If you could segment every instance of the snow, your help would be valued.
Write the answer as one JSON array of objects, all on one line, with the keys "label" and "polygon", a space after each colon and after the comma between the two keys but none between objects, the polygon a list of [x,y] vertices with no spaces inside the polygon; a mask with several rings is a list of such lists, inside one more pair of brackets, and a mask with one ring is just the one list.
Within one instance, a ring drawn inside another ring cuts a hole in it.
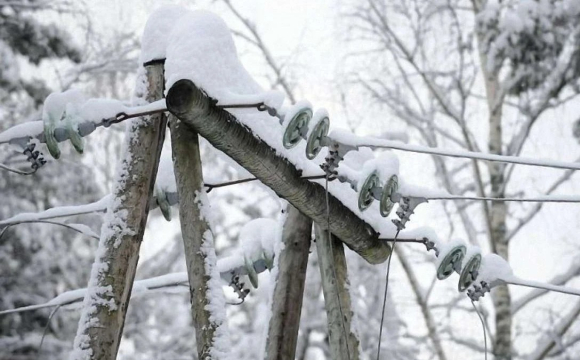
[{"label": "snow", "polygon": [[11,127],[0,133],[0,144],[10,142],[11,140],[18,139],[22,138],[35,137],[43,133],[44,126],[43,121],[31,121],[29,122],[25,122]]},{"label": "snow", "polygon": [[482,258],[482,262],[476,282],[484,281],[492,286],[500,282],[504,282],[509,279],[513,278],[513,271],[508,263],[501,256],[491,253],[493,254],[487,254]]},{"label": "snow", "polygon": [[503,258],[496,254],[488,254],[483,257],[481,267],[476,281],[477,283],[484,281],[492,287],[505,283],[534,288],[544,289],[567,294],[580,296],[580,289],[573,288],[534,281],[526,280],[520,278],[514,275],[513,271],[508,263]]},{"label": "snow", "polygon": [[[79,360],[90,359],[93,352],[91,348],[89,333],[91,328],[99,326],[98,320],[95,316],[99,308],[107,307],[112,310],[116,309],[118,305],[112,296],[110,286],[101,286],[106,282],[109,266],[107,255],[121,244],[121,240],[124,236],[136,234],[134,230],[127,225],[128,209],[123,208],[123,203],[126,180],[131,177],[131,165],[134,161],[130,146],[137,141],[137,135],[139,127],[148,122],[147,118],[130,119],[126,125],[124,146],[121,158],[118,163],[112,198],[109,202],[102,226],[100,239],[91,271],[86,294],[83,303],[83,310],[81,314],[72,351],[70,355],[70,360]],[[147,79],[144,69],[141,67],[137,75],[133,105],[140,105],[147,103],[145,99]]]},{"label": "snow", "polygon": [[[134,281],[131,297],[137,297],[146,295],[154,291],[162,290],[165,292],[171,291],[176,286],[182,284],[188,284],[188,274],[185,272],[175,272],[147,279],[139,280]],[[5,314],[19,312],[29,311],[48,307],[68,305],[81,302],[87,293],[87,288],[82,288],[63,292],[45,303],[18,308],[0,311],[0,315]],[[216,267],[220,274],[228,274],[232,271],[237,271],[243,264],[243,257],[238,255],[217,260]]]},{"label": "snow", "polygon": [[167,38],[172,29],[182,16],[189,14],[190,11],[180,6],[174,5],[166,5],[159,8],[149,16],[142,35],[141,44],[141,51],[140,62],[145,63],[153,60],[166,59]]},{"label": "snow", "polygon": [[559,168],[580,170],[580,164],[546,159],[540,159],[490,154],[469,151],[445,149],[406,144],[399,141],[388,140],[371,137],[361,137],[345,131],[341,131],[333,130],[329,135],[329,137],[347,145],[358,147],[386,148],[391,149],[420,153],[463,158],[468,158],[492,161],[521,164],[534,166]]},{"label": "snow", "polygon": [[112,99],[90,99],[84,103],[81,108],[81,116],[83,120],[98,123],[105,119],[115,117],[116,115],[125,111],[126,107],[121,101]]},{"label": "snow", "polygon": [[226,105],[243,104],[255,104],[264,103],[267,107],[275,109],[279,112],[282,112],[282,107],[285,97],[284,93],[276,90],[271,90],[260,93],[259,94],[243,95],[236,94],[226,90],[225,90],[220,93],[220,97],[217,104],[222,106]]},{"label": "snow", "polygon": [[[435,263],[435,267],[438,268],[441,264],[446,256],[451,250],[457,246],[467,246],[467,245],[464,240],[459,239],[455,239],[445,243],[441,243],[437,244],[437,248],[439,251],[439,255],[436,260]],[[465,262],[465,257],[464,260]]]},{"label": "snow", "polygon": [[42,116],[43,120],[47,119],[54,122],[59,122],[63,116],[68,104],[81,105],[86,101],[86,96],[79,90],[75,89],[71,89],[63,92],[54,92],[48,95],[44,102]]},{"label": "snow", "polygon": [[376,172],[384,185],[392,175],[399,175],[399,162],[398,158],[394,153],[390,152],[384,152],[379,154],[376,158],[368,160],[364,163],[362,168],[358,175],[357,183],[359,187],[361,186],[371,173]]},{"label": "snow", "polygon": [[174,193],[177,192],[176,182],[175,177],[172,158],[171,151],[164,147],[161,154],[159,164],[155,185],[156,184],[162,191]]},{"label": "snow", "polygon": [[[165,65],[166,73],[166,90],[170,89],[175,82],[182,79],[189,79],[204,90],[210,97],[220,100],[224,97],[230,100],[232,95],[243,96],[261,96],[265,92],[248,73],[238,59],[235,45],[229,29],[223,20],[216,15],[206,11],[195,11],[180,18],[170,34],[166,53],[167,57]],[[250,128],[254,135],[276,150],[277,154],[287,159],[306,175],[320,174],[319,162],[308,160],[305,155],[305,141],[301,141],[298,145],[288,151],[282,144],[284,128],[279,125],[279,120],[263,112],[258,112],[254,109],[228,109],[240,122]],[[393,237],[397,228],[389,221],[380,216],[378,209],[378,202],[374,202],[368,210],[363,213],[358,209],[357,194],[350,189],[350,185],[334,181],[329,184],[329,192],[339,199],[343,204],[369,224],[384,237]],[[363,161],[348,161],[347,158],[355,158],[362,154],[367,160],[375,158],[371,150],[360,149],[358,153],[347,154],[344,164],[358,171]],[[323,158],[327,153],[327,149],[323,149],[315,160]],[[324,186],[324,180],[315,180],[319,184]],[[286,112],[293,111],[289,108]]]},{"label": "snow", "polygon": [[212,97],[220,100],[222,94],[256,95],[264,92],[243,67],[237,58],[235,45],[228,27],[220,17],[208,11],[198,10],[186,14],[179,19],[170,34],[167,47],[166,74],[166,89],[170,88],[177,81],[181,79],[188,79],[199,85]]},{"label": "snow", "polygon": [[[207,290],[206,294],[207,300],[207,304],[205,308],[210,314],[209,320],[212,324],[215,330],[213,334],[213,344],[209,351],[211,359],[226,359],[229,355],[229,349],[231,348],[227,322],[225,302],[220,275],[218,271],[213,235],[211,230],[207,230],[203,235],[200,251],[204,259],[205,274],[210,277],[207,283]],[[211,224],[210,217],[211,212],[207,196],[205,192],[197,192],[196,197],[200,210],[200,220]]]},{"label": "snow", "polygon": [[273,258],[274,254],[274,244],[275,244],[278,222],[274,220],[265,218],[259,218],[246,223],[240,231],[239,240],[244,256],[254,261],[263,257],[263,253]]},{"label": "snow", "polygon": [[0,221],[0,226],[6,226],[24,222],[32,222],[36,221],[63,217],[84,214],[105,211],[111,200],[111,195],[108,195],[95,202],[89,204],[57,207],[48,209],[44,211],[36,213],[21,213],[10,218]]}]

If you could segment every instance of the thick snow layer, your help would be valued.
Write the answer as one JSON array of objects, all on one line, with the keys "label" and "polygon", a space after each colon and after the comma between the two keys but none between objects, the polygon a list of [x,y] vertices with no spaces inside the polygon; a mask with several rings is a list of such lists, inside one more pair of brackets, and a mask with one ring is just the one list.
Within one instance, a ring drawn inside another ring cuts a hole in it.
[{"label": "thick snow layer", "polygon": [[155,184],[161,189],[166,192],[177,192],[177,190],[171,151],[164,148],[161,153],[157,175]]},{"label": "thick snow layer", "polygon": [[175,82],[181,79],[189,79],[200,86],[211,96],[219,100],[222,96],[243,95],[257,95],[263,92],[259,85],[255,82],[238,60],[236,48],[229,29],[223,20],[218,16],[208,11],[198,10],[185,15],[178,20],[169,37],[167,49],[166,72],[166,89],[170,88]]},{"label": "thick snow layer", "polygon": [[[196,11],[180,18],[171,33],[166,55],[166,89],[170,89],[175,82],[182,79],[189,79],[204,90],[210,96],[220,101],[222,98],[231,99],[232,93],[241,96],[259,96],[265,92],[248,73],[238,59],[236,48],[229,29],[222,19],[215,14],[204,11]],[[284,129],[279,123],[278,119],[269,115],[265,112],[259,112],[254,109],[230,109],[229,111],[242,123],[252,130],[255,136],[276,150],[277,154],[287,159],[303,172],[304,176],[322,174],[319,166],[328,152],[324,148],[313,161],[307,159],[305,153],[305,141],[301,141],[298,145],[291,149],[285,149],[282,144]],[[352,211],[372,226],[384,237],[393,237],[397,229],[389,220],[380,216],[378,202],[374,202],[368,210],[362,213],[358,210],[357,194],[347,184],[334,181],[329,183],[329,191]],[[375,157],[369,149],[361,149],[357,152],[349,153],[345,159],[345,164],[355,170],[360,171],[362,163]],[[347,158],[356,158],[363,154],[365,161],[348,161]],[[325,180],[315,180],[324,187]]]},{"label": "thick snow layer", "polygon": [[44,102],[43,107],[42,119],[51,119],[56,122],[60,121],[65,110],[67,110],[67,104],[74,104],[78,106],[82,105],[86,100],[85,95],[80,91],[76,89],[73,89],[62,92],[54,92],[48,95]]},{"label": "thick snow layer", "polygon": [[507,261],[500,256],[496,254],[488,254],[482,257],[482,262],[477,279],[477,282],[484,281],[489,284],[493,284],[499,281],[505,281],[510,279],[514,277],[513,271]]},{"label": "thick snow layer", "polygon": [[262,258],[264,253],[270,257],[274,256],[274,243],[275,245],[278,222],[274,220],[265,218],[258,218],[260,219],[255,219],[245,224],[240,232],[239,241],[244,255],[253,261]]},{"label": "thick snow layer", "polygon": [[24,138],[31,137],[35,137],[42,133],[44,128],[43,121],[30,121],[11,127],[0,133],[0,144],[9,142],[14,139]]},{"label": "thick snow layer", "polygon": [[174,5],[165,5],[153,12],[149,17],[145,26],[141,41],[141,51],[140,62],[143,63],[153,60],[165,59],[168,37],[172,29],[181,17],[190,13],[190,11],[180,6]]}]

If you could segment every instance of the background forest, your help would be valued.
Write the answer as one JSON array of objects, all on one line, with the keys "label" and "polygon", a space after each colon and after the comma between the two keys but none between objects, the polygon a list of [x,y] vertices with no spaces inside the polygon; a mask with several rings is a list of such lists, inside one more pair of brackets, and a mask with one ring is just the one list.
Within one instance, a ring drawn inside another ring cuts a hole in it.
[{"label": "background forest", "polygon": [[[333,127],[344,127],[359,135],[405,134],[410,144],[568,161],[580,161],[580,3],[576,0],[437,0],[294,1],[290,2],[216,0],[178,3],[191,9],[206,8],[223,17],[232,30],[241,61],[264,88],[282,90],[291,102],[303,99],[328,109]],[[91,96],[130,100],[139,60],[140,37],[148,15],[167,1],[89,1],[0,0],[0,131],[21,122],[40,118],[43,101],[50,92],[78,88]],[[580,288],[579,205],[565,204],[438,201],[420,207],[408,227],[431,226],[442,240],[461,238],[507,259],[519,277]],[[483,359],[483,337],[479,320],[465,295],[457,292],[455,279],[436,283],[434,258],[418,245],[400,244],[393,259],[382,346],[389,359]],[[44,302],[65,291],[86,287],[97,240],[51,224],[24,224],[7,228],[0,238],[0,311]],[[560,294],[502,286],[478,302],[488,329],[490,353],[497,359],[576,359],[580,353],[580,300]],[[0,172],[0,220],[19,213],[96,201],[110,192],[123,136],[123,124],[92,134],[82,157],[67,149],[59,161],[51,161],[32,177]],[[399,153],[402,175],[417,185],[448,190],[452,194],[503,197],[580,193],[579,177],[574,171],[526,167]],[[120,359],[196,359],[194,330],[189,315],[189,296],[186,288],[172,293],[160,292],[132,300],[119,355]],[[0,315],[0,360],[63,359],[71,349],[80,311],[72,307]],[[210,193],[218,259],[233,253],[239,244],[240,228],[249,220],[262,217],[275,219],[285,206],[272,191],[256,182],[214,190]],[[381,313],[385,264],[373,266],[346,250],[363,359],[375,359]],[[267,273],[260,274],[260,287],[252,292],[241,306],[228,305],[228,323],[237,359],[258,359],[262,355],[269,293],[273,290]],[[150,215],[137,275],[141,279],[186,270],[177,217],[167,223],[156,209]],[[297,360],[329,359],[328,336],[315,246],[309,258]],[[246,171],[202,140],[204,179],[217,182],[247,177]],[[97,232],[102,220],[100,215],[84,215],[69,222],[86,224]],[[5,146],[0,151],[0,164],[16,165],[23,160]],[[235,293],[225,287],[227,300],[235,302]],[[163,155],[170,158],[170,144]]]}]

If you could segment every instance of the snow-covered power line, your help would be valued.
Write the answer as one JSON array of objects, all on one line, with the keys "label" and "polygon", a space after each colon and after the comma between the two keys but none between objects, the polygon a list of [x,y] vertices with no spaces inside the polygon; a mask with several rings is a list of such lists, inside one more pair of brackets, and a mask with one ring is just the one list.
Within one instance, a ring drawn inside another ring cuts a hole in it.
[{"label": "snow-covered power line", "polygon": [[[306,156],[313,160],[323,147],[327,147],[332,151],[336,151],[341,159],[348,152],[362,147],[375,148],[381,148],[450,157],[465,158],[495,162],[574,170],[580,170],[580,163],[565,162],[553,160],[491,154],[469,151],[464,151],[427,147],[408,144],[398,141],[358,136],[348,131],[340,130],[334,130],[329,135],[329,117],[325,112],[320,115],[312,117],[302,121],[288,122],[285,134],[284,143],[287,148],[295,146],[301,139],[306,140]],[[312,114],[311,108],[308,112],[304,110],[304,114]]]},{"label": "snow-covered power line", "polygon": [[[99,99],[92,99],[87,102],[89,105],[85,111],[87,112],[82,120],[76,124],[78,134],[82,137],[87,136],[93,132],[99,127],[107,127],[111,125],[131,118],[148,115],[160,112],[166,111],[165,102],[164,100],[157,101],[143,106],[131,107],[125,106],[119,101]],[[41,120],[31,121],[16,125],[0,133],[0,144],[10,143],[13,144],[27,144],[30,139],[38,139],[39,142],[46,143],[45,123]],[[70,134],[64,124],[58,124],[53,130],[53,135],[57,142],[63,142],[70,139]],[[103,107],[98,114],[91,114],[97,105]]]},{"label": "snow-covered power line", "polygon": [[580,196],[547,196],[524,198],[495,198],[489,197],[467,196],[462,196],[450,195],[448,196],[442,196],[426,197],[427,200],[463,200],[486,201],[511,202],[538,202],[543,203],[547,202],[556,203],[580,203]]},{"label": "snow-covered power line", "polygon": [[409,152],[427,154],[450,157],[465,158],[488,161],[552,168],[575,170],[580,170],[580,163],[575,163],[546,159],[541,159],[501,155],[482,153],[478,152],[454,150],[428,147],[406,144],[401,142],[370,137],[360,137],[348,132],[335,130],[329,136],[322,139],[322,145],[338,144],[339,147],[342,144],[356,148],[363,147],[392,149]]},{"label": "snow-covered power line", "polygon": [[[217,266],[220,272],[220,278],[226,283],[233,287],[236,292],[241,296],[245,296],[249,290],[245,288],[243,283],[240,283],[240,276],[249,275],[251,271],[244,262],[243,257],[235,256],[231,256],[217,261]],[[181,272],[179,273],[173,273],[142,280],[136,280],[134,284],[134,288],[132,296],[139,296],[158,291],[174,289],[188,284],[187,272]],[[84,288],[64,292],[44,303],[0,311],[0,315],[37,310],[51,307],[71,305],[82,301],[88,289]],[[269,269],[267,260],[262,259],[256,259],[251,265],[255,273],[261,273]]]}]

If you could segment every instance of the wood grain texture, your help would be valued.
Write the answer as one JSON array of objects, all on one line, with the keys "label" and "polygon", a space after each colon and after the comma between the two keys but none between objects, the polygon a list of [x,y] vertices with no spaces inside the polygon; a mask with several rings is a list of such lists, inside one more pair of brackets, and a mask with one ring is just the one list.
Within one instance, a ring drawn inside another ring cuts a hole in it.
[{"label": "wood grain texture", "polygon": [[[212,100],[190,80],[180,80],[173,85],[167,96],[168,110],[210,142],[215,147],[229,156],[296,208],[323,228],[327,227],[325,190],[323,186],[301,178],[301,173],[287,160],[277,155],[275,150],[260,139],[254,136],[250,130],[241,124],[229,113],[214,106]],[[330,227],[333,234],[370,263],[375,264],[384,262],[392,252],[386,241],[379,241],[377,232],[333,196],[330,194]]]},{"label": "wood grain texture", "polygon": [[343,244],[335,237],[329,238],[328,232],[323,230],[320,226],[315,226],[316,245],[322,281],[323,291],[327,316],[329,340],[332,360],[358,360],[360,342],[352,327],[352,311],[350,293],[348,289],[350,285],[348,279],[346,261]]},{"label": "wood grain texture", "polygon": [[284,247],[280,252],[278,264],[278,274],[274,291],[272,310],[272,315],[269,325],[265,360],[294,360],[295,356],[303,299],[308,259],[312,233],[312,220],[288,204],[286,221],[283,226],[282,235],[282,240]]}]

